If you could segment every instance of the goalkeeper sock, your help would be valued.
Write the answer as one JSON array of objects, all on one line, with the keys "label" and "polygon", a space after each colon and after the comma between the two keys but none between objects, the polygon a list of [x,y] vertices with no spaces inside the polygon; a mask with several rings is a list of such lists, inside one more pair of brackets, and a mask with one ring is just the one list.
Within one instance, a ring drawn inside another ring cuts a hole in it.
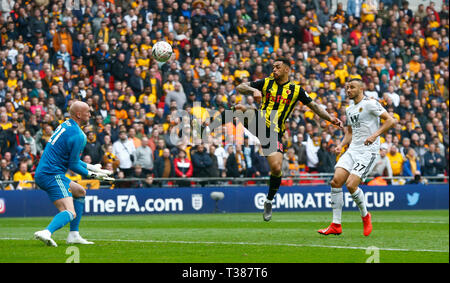
[{"label": "goalkeeper sock", "polygon": [[365,204],[365,200],[363,191],[358,187],[356,191],[352,194],[351,195],[353,199],[357,205],[360,211],[361,216],[364,217],[366,216],[368,212]]},{"label": "goalkeeper sock", "polygon": [[281,184],[282,175],[280,174],[279,176],[271,175],[270,177],[269,186],[269,190],[267,198],[269,200],[273,200],[273,199],[279,188]]},{"label": "goalkeeper sock", "polygon": [[50,231],[51,234],[63,227],[68,223],[73,220],[73,215],[70,211],[66,210],[62,211],[56,215],[46,229]]},{"label": "goalkeeper sock", "polygon": [[75,208],[76,218],[71,221],[70,224],[70,231],[78,231],[79,229],[79,224],[81,220],[84,210],[85,197],[81,197],[77,198],[73,198],[74,208]]},{"label": "goalkeeper sock", "polygon": [[331,205],[333,214],[333,218],[332,222],[336,224],[341,224],[341,220],[343,203],[343,192],[342,188],[331,188]]}]

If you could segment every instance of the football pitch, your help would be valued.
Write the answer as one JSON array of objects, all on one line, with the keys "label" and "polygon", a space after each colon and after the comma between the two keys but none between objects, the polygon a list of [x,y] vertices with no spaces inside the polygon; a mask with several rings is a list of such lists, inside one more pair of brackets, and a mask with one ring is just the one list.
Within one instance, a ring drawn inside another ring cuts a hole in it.
[{"label": "football pitch", "polygon": [[85,216],[80,225],[81,236],[89,240],[94,241],[96,245],[67,245],[65,241],[69,229],[68,225],[52,235],[59,247],[47,247],[42,242],[32,239],[33,233],[44,228],[50,221],[51,217],[19,218],[0,218],[0,262],[14,263],[18,262],[35,263],[48,262],[61,263],[73,261],[84,263],[216,263],[362,263],[369,262],[392,263],[449,263],[449,210],[429,210],[427,211],[372,211],[373,231],[369,237],[363,237],[361,219],[358,211],[343,211],[343,234],[324,236],[317,233],[318,229],[326,227],[330,223],[331,212],[274,212],[272,220],[268,222],[263,222],[261,213],[136,215],[116,216]]}]

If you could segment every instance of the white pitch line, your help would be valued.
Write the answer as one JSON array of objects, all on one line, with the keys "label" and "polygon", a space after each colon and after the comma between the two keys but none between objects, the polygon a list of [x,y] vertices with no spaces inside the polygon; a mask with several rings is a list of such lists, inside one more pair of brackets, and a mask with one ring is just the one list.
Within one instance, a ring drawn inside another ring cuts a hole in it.
[{"label": "white pitch line", "polygon": [[[372,223],[394,223],[415,224],[449,224],[449,222],[447,221],[429,221],[423,220],[425,221],[411,221],[391,220],[378,220],[376,221],[372,221]],[[281,219],[277,219],[276,222],[283,222],[304,223],[312,223],[323,222],[320,220],[297,220]],[[233,222],[262,222],[259,220],[233,220]],[[361,222],[361,220],[347,220],[344,222],[350,223],[354,223]]]},{"label": "white pitch line", "polygon": [[[196,244],[227,245],[243,245],[266,246],[278,246],[301,247],[331,248],[342,249],[350,249],[365,250],[369,247],[336,246],[332,245],[323,245],[305,244],[283,243],[263,243],[241,242],[225,242],[203,241],[184,241],[150,240],[134,240],[112,239],[89,239],[93,241],[118,242],[125,242],[148,243],[161,243],[184,244]],[[379,250],[390,251],[416,252],[427,252],[444,253],[448,253],[448,250],[440,250],[418,249],[411,249],[389,248],[379,248]],[[0,238],[0,240],[30,240],[25,238]]]}]

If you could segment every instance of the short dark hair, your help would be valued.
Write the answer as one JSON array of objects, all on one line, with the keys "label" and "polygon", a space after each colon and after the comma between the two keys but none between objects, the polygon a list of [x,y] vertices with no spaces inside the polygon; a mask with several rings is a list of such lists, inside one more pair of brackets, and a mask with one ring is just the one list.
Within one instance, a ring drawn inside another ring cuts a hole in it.
[{"label": "short dark hair", "polygon": [[348,81],[350,82],[357,81],[361,83],[363,83],[363,81],[359,78],[352,78]]},{"label": "short dark hair", "polygon": [[291,65],[291,64],[290,60],[284,57],[279,57],[281,58],[278,58],[274,61],[277,62],[275,61],[280,61],[284,64],[290,67]]}]

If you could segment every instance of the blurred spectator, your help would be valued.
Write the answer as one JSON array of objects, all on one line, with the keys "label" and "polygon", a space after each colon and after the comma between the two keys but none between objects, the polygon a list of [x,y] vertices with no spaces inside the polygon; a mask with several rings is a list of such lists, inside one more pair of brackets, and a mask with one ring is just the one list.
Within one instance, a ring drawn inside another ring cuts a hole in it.
[{"label": "blurred spectator", "polygon": [[[171,178],[175,176],[175,170],[173,160],[171,156],[170,157],[170,153],[169,149],[165,148],[163,152],[162,156],[155,159],[154,172],[155,177],[158,178]],[[161,182],[157,182],[161,185],[164,185],[168,183],[168,181],[165,181]]]},{"label": "blurred spectator", "polygon": [[[134,167],[134,170],[131,176],[129,177],[133,178],[140,179],[145,179],[147,175],[145,174],[141,165],[140,164],[136,164]],[[130,187],[135,188],[141,188],[146,187],[145,181],[141,180],[136,180],[132,182],[131,181]]]},{"label": "blurred spectator", "polygon": [[401,142],[402,144],[399,150],[403,157],[407,157],[406,156],[408,152],[410,148],[411,150],[411,143],[410,138],[404,137]]},{"label": "blurred spectator", "polygon": [[305,142],[304,141],[304,135],[300,133],[298,134],[297,135],[297,142],[293,143],[293,147],[298,158],[299,167],[301,171],[304,171],[306,167],[307,158]]},{"label": "blurred spectator", "polygon": [[242,145],[238,144],[235,147],[235,154],[236,162],[238,166],[238,170],[240,177],[244,177],[246,176],[247,168],[248,170],[247,165],[244,154],[242,150]]},{"label": "blurred spectator", "polygon": [[[192,177],[193,173],[193,167],[192,162],[188,159],[186,157],[186,152],[183,150],[179,150],[178,156],[173,160],[174,164],[175,176],[179,178],[188,178]],[[177,184],[181,187],[188,187],[190,186],[190,182],[188,181],[177,181]]]},{"label": "blurred spectator", "polygon": [[424,155],[424,163],[425,165],[423,171],[423,175],[426,176],[436,176],[439,174],[443,174],[445,166],[445,162],[444,159],[439,152],[439,150],[434,144],[430,144],[428,152]]},{"label": "blurred spectator", "polygon": [[27,181],[32,181],[34,180],[32,176],[28,171],[28,168],[27,163],[23,162],[19,164],[19,169],[13,176],[13,181],[18,182],[17,186],[16,184],[16,188],[17,190],[26,189],[30,189],[33,187],[33,183],[27,183]]},{"label": "blurred spectator", "polygon": [[307,165],[309,172],[317,172],[318,163],[319,163],[318,155],[317,153],[320,147],[320,139],[319,135],[315,133],[312,137],[308,134],[308,138],[306,142],[306,147]]},{"label": "blurred spectator", "polygon": [[242,153],[243,153],[246,166],[246,170],[245,175],[247,177],[252,177],[255,172],[255,170],[253,167],[252,160],[252,156],[255,149],[254,150],[254,145],[250,145],[248,136],[244,136],[244,143],[241,148],[242,148]]},{"label": "blurred spectator", "polygon": [[425,142],[425,138],[420,138],[419,141],[419,145],[415,148],[420,164],[420,165],[423,169],[425,165],[425,160],[424,155],[428,152],[428,148],[426,146]]},{"label": "blurred spectator", "polygon": [[56,52],[55,57],[55,65],[62,67],[63,67],[65,72],[70,72],[72,69],[72,63],[71,54],[69,53],[65,44],[61,44],[61,45],[58,51]]},{"label": "blurred spectator", "polygon": [[119,53],[116,58],[112,63],[111,70],[111,74],[115,79],[117,81],[121,82],[125,80],[126,79],[125,72],[126,67],[125,54],[123,53]]},{"label": "blurred spectator", "polygon": [[253,152],[252,159],[252,163],[255,170],[255,176],[258,177],[264,177],[269,176],[270,169],[269,164],[266,157],[263,154],[262,148],[260,144],[258,144],[257,150]]},{"label": "blurred spectator", "polygon": [[397,151],[399,150],[398,149],[396,145],[392,145],[387,155],[388,158],[390,162],[392,170],[392,175],[395,176],[400,176],[402,172],[403,166],[403,161],[404,159],[401,153]]},{"label": "blurred spectator", "polygon": [[219,144],[215,150],[214,155],[216,156],[218,165],[219,175],[219,176],[224,177],[226,177],[226,170],[225,166],[227,158],[227,153],[221,144]]},{"label": "blurred spectator", "polygon": [[419,160],[418,159],[415,151],[413,148],[409,148],[406,155],[405,154],[405,159],[403,163],[403,171],[402,175],[405,176],[411,177],[417,174],[420,174],[421,169]]},{"label": "blurred spectator", "polygon": [[181,110],[186,102],[187,98],[182,86],[181,83],[176,83],[174,86],[174,90],[168,92],[165,98],[165,103],[166,105],[170,105],[171,101],[175,101],[178,110]]},{"label": "blurred spectator", "polygon": [[[11,170],[7,167],[3,168],[2,167],[0,178],[1,181],[12,181],[12,175]],[[14,187],[12,183],[10,184],[2,184],[2,189],[7,190],[14,190]]]},{"label": "blurred spectator", "polygon": [[87,142],[83,152],[83,155],[88,155],[92,158],[92,163],[95,164],[101,163],[104,153],[101,147],[101,143],[97,140],[96,135],[93,131],[89,131],[87,134]]},{"label": "blurred spectator", "polygon": [[2,15],[3,20],[7,20],[9,14],[14,7],[15,1],[13,0],[2,0],[0,4],[0,11]]},{"label": "blurred spectator", "polygon": [[[220,172],[218,166],[218,159],[216,155],[215,154],[216,149],[215,145],[211,144],[209,148],[209,153],[208,153],[212,162],[211,166],[208,169],[209,177],[216,178],[220,177]],[[210,184],[216,182],[209,182]]]},{"label": "blurred spectator", "polygon": [[124,172],[120,170],[119,170],[115,176],[116,182],[115,180],[114,187],[121,188],[130,188],[131,186],[131,182],[129,181],[124,181],[125,177],[126,179]]},{"label": "blurred spectator", "polygon": [[136,149],[136,154],[135,152],[136,158],[135,165],[139,165],[143,168],[142,169],[145,174],[152,173],[153,168],[154,164],[153,159],[154,161],[153,154],[153,153],[151,149],[148,145],[148,139],[145,135],[142,139],[142,141],[141,146]]},{"label": "blurred spectator", "polygon": [[121,171],[123,171],[126,177],[131,176],[133,169],[133,163],[135,159],[135,152],[136,150],[132,141],[132,140],[128,139],[127,134],[124,130],[119,133],[119,140],[113,143],[113,149],[112,153],[119,158],[119,167]]},{"label": "blurred spectator", "polygon": [[334,171],[334,167],[336,163],[336,157],[335,153],[330,149],[335,147],[333,146],[332,148],[331,144],[329,148],[328,143],[326,140],[322,140],[320,144],[320,148],[317,152],[318,160],[319,160],[318,164],[317,169],[319,173],[333,173]]},{"label": "blurred spectator", "polygon": [[[5,168],[12,174],[17,171],[17,165],[13,162],[12,158],[13,158],[11,153],[9,152],[5,152],[5,154],[3,156],[3,160],[5,160]],[[10,176],[12,177],[12,175]]]},{"label": "blurred spectator", "polygon": [[53,134],[53,130],[51,126],[48,124],[44,124],[41,129],[37,132],[35,137],[37,141],[37,148],[39,152],[42,152],[44,150],[47,143],[50,138]]},{"label": "blurred spectator", "polygon": [[299,165],[297,160],[297,156],[295,154],[295,150],[292,148],[288,148],[286,154],[285,152],[283,161],[282,165],[282,168],[283,176],[300,176]]},{"label": "blurred spectator", "polygon": [[154,187],[155,185],[153,176],[151,174],[147,174],[146,178],[144,182],[146,188]]},{"label": "blurred spectator", "polygon": [[421,173],[420,171],[416,171],[414,175],[414,178],[410,180],[409,180],[405,183],[410,184],[427,184],[427,180],[423,179],[421,175]]},{"label": "blurred spectator", "polygon": [[142,143],[141,139],[136,136],[136,129],[134,128],[130,128],[128,131],[128,139],[132,141],[134,146],[136,149],[140,147],[141,147]]},{"label": "blurred spectator", "polygon": [[229,177],[239,177],[240,175],[240,173],[238,163],[236,159],[236,157],[233,146],[229,146],[227,149],[228,156],[225,164],[226,170],[226,176]]},{"label": "blurred spectator", "polygon": [[368,22],[370,23],[375,21],[375,17],[378,12],[378,1],[376,0],[364,0],[363,4],[361,6],[361,22],[365,23]]},{"label": "blurred spectator", "polygon": [[193,167],[193,176],[196,177],[209,177],[208,167],[212,166],[212,161],[211,157],[207,152],[205,148],[203,143],[198,145],[197,146],[197,147],[194,154],[191,155]]},{"label": "blurred spectator", "polygon": [[109,52],[109,47],[106,43],[99,45],[99,49],[93,56],[93,62],[95,65],[96,70],[101,70],[104,75],[104,79],[108,83],[111,69],[112,58]]},{"label": "blurred spectator", "polygon": [[17,152],[18,147],[20,147],[24,145],[25,141],[23,135],[19,133],[19,129],[18,128],[19,126],[17,122],[12,123],[12,127],[6,130],[6,140],[8,145],[7,149],[9,153],[10,152],[13,157]]},{"label": "blurred spectator", "polygon": [[23,137],[25,142],[25,144],[29,144],[30,146],[30,153],[34,156],[36,156],[37,155],[36,142],[32,135],[31,134],[29,130],[26,130]]},{"label": "blurred spectator", "polygon": [[160,138],[158,138],[155,150],[153,155],[155,160],[159,157],[161,157],[163,153],[163,152],[166,147],[164,139]]},{"label": "blurred spectator", "polygon": [[144,81],[141,75],[142,73],[141,69],[142,68],[138,67],[136,69],[135,67],[134,73],[130,76],[128,81],[129,85],[133,91],[137,96],[143,93],[144,91]]},{"label": "blurred spectator", "polygon": [[373,169],[371,173],[372,176],[383,176],[392,177],[393,173],[390,159],[387,157],[388,147],[386,143],[382,143],[380,147],[380,151],[379,155],[375,161],[375,163]]},{"label": "blurred spectator", "polygon": [[13,162],[17,165],[23,162],[27,164],[28,166],[28,170],[33,170],[34,172],[34,166],[37,165],[36,158],[36,156],[31,153],[31,146],[27,143],[25,143],[23,147],[19,147],[19,148],[18,152],[14,158]]},{"label": "blurred spectator", "polygon": [[105,167],[106,166],[109,164],[110,164],[112,168],[110,170],[114,172],[116,172],[119,167],[120,163],[120,161],[116,155],[112,153],[113,151],[113,146],[114,145],[110,144],[105,147],[104,154],[102,159],[102,163]]},{"label": "blurred spectator", "polygon": [[361,17],[361,12],[362,0],[348,0],[347,5],[347,15],[358,19]]},{"label": "blurred spectator", "polygon": [[[58,30],[53,36],[53,41],[52,39],[53,47],[54,51],[57,52],[61,50],[61,46],[64,45],[66,49],[69,54],[72,54],[73,40],[72,36],[68,30],[67,29],[67,25],[64,23],[62,23]],[[41,26],[43,24],[45,25],[45,23],[39,23],[40,27],[36,27],[36,33],[43,33],[45,30],[45,26]],[[40,19],[40,14],[39,10],[35,9],[35,17],[36,19]]]},{"label": "blurred spectator", "polygon": [[1,114],[0,112],[0,127],[5,131],[12,127],[12,123],[9,121],[8,116],[6,112],[2,112]]}]

